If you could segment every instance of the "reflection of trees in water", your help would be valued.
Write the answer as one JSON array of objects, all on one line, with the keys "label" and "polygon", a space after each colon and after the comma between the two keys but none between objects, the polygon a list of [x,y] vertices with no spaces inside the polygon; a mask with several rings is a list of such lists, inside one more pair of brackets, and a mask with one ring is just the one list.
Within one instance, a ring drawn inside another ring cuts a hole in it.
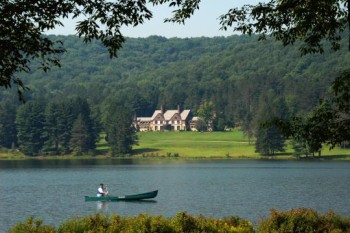
[{"label": "reflection of trees in water", "polygon": [[97,206],[96,210],[99,211],[104,212],[108,211],[108,201],[97,201]]},{"label": "reflection of trees in water", "polygon": [[97,165],[124,165],[141,164],[145,162],[131,159],[116,159],[106,160],[86,159],[82,160],[76,159],[51,159],[47,160],[43,159],[44,160],[34,159],[27,159],[25,160],[0,160],[0,168],[46,168],[55,167],[53,168],[62,167],[67,168],[88,165],[88,166]]}]

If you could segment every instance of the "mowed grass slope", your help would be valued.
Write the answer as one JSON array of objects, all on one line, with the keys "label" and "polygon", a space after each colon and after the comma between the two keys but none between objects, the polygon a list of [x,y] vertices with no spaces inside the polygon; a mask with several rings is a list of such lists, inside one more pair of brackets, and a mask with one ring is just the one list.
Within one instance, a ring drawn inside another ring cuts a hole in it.
[{"label": "mowed grass slope", "polygon": [[[203,158],[261,158],[261,154],[255,153],[255,146],[254,141],[249,142],[242,132],[236,129],[230,132],[158,132],[142,132],[138,133],[139,141],[139,145],[133,147],[133,155],[144,157],[161,157],[165,156],[170,157]],[[331,151],[325,144],[322,154],[322,158],[333,159],[350,159],[350,149],[345,149],[335,148]],[[292,149],[288,142],[286,142],[286,152],[282,153],[277,153],[275,157],[283,159],[290,159],[294,158]]]},{"label": "mowed grass slope", "polygon": [[255,148],[253,143],[249,144],[248,140],[244,138],[242,133],[239,131],[233,131],[231,132],[156,132],[142,132],[138,133],[139,139],[139,145],[134,147],[134,154],[148,157],[157,156],[168,156],[193,157],[227,157],[256,158],[261,156],[255,152]]}]

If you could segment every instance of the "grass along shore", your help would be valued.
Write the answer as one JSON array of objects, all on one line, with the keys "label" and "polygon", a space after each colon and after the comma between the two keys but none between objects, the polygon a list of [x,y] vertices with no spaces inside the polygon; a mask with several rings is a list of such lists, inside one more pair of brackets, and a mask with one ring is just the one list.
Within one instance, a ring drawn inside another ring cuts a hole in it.
[{"label": "grass along shore", "polygon": [[[192,158],[221,158],[244,159],[259,159],[263,157],[255,151],[255,146],[254,141],[250,141],[244,136],[242,132],[237,129],[229,132],[144,132],[138,132],[139,139],[138,144],[133,147],[133,152],[132,156],[137,158],[152,157],[169,157]],[[102,136],[97,145],[97,151],[94,156],[90,155],[74,156],[75,155],[53,156],[39,156],[34,158],[56,159],[74,159],[97,158],[106,158],[108,155],[108,145]],[[322,154],[322,159],[343,160],[350,160],[350,149],[335,148],[331,150],[325,145]],[[23,154],[14,149],[0,149],[0,159],[20,159],[33,158],[24,156]],[[295,159],[290,145],[286,141],[286,152],[277,154],[272,158],[279,159]]]},{"label": "grass along shore", "polygon": [[[255,152],[255,141],[250,141],[244,136],[242,131],[236,130],[228,132],[145,132],[141,132],[138,134],[139,138],[139,145],[134,146],[134,150],[133,155],[139,157],[171,157],[194,158],[224,158],[247,159],[259,159],[263,156]],[[322,158],[327,159],[350,159],[350,149],[335,148],[331,151],[326,145],[322,152]],[[272,157],[279,159],[296,159],[293,155],[293,151],[287,140],[286,145],[286,152],[282,153],[278,153]]]}]

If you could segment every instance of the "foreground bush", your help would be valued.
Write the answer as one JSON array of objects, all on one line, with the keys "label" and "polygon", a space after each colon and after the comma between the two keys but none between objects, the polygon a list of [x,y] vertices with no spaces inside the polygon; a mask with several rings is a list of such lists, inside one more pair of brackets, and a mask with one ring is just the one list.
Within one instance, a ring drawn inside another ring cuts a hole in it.
[{"label": "foreground bush", "polygon": [[[30,217],[31,223],[20,223],[8,232],[13,233],[26,233],[30,232],[45,233],[88,233],[86,232],[93,233],[103,232],[114,233],[131,233],[135,232],[140,233],[149,233],[153,232],[162,233],[202,232],[209,232],[242,233],[249,233],[254,232],[252,224],[248,221],[237,217],[233,217],[221,219],[209,218],[200,215],[197,217],[191,216],[184,212],[182,212],[171,218],[166,218],[162,216],[152,216],[143,214],[133,217],[123,217],[116,215],[106,216],[98,213],[90,216],[73,218],[61,224],[57,229],[57,230],[52,227],[41,225],[40,220],[34,220]],[[38,225],[32,223],[35,221],[40,222]]]},{"label": "foreground bush", "polygon": [[252,233],[256,232],[265,233],[307,233],[311,232],[316,233],[335,233],[350,232],[350,218],[342,217],[332,212],[322,215],[311,209],[297,209],[281,212],[271,209],[271,216],[261,221],[255,230],[249,221],[236,217],[231,217],[220,219],[210,218],[200,215],[196,217],[183,212],[179,213],[175,216],[170,218],[166,218],[162,216],[152,216],[145,214],[141,214],[137,216],[123,217],[116,215],[106,216],[98,213],[90,216],[73,218],[61,224],[57,229],[52,226],[47,225],[43,225],[41,220],[36,220],[31,217],[24,223],[19,223],[8,232],[13,233],[78,233],[135,233],[184,233],[182,232],[190,233],[194,232],[209,233]]},{"label": "foreground bush", "polygon": [[117,233],[144,232],[171,233],[194,232],[220,232],[247,233],[254,232],[252,225],[249,221],[234,217],[222,219],[207,218],[202,216],[194,217],[185,213],[178,213],[175,217],[169,218],[165,218],[161,216],[150,216],[145,214],[141,214],[135,217],[121,217],[116,215],[112,215],[109,217],[98,214],[86,217],[73,219],[64,223],[59,227],[57,232],[61,233],[72,232],[113,232]]},{"label": "foreground bush", "polygon": [[311,209],[296,209],[291,211],[280,212],[275,210],[271,210],[271,215],[267,220],[262,220],[259,224],[259,232],[268,233],[290,233],[299,232],[328,233],[337,233],[350,232],[350,217],[345,218],[332,212],[327,213],[329,214],[321,215]]},{"label": "foreground bush", "polygon": [[19,223],[12,228],[9,232],[12,233],[54,233],[56,232],[54,227],[50,225],[43,225],[43,221],[38,219],[34,219],[33,217],[29,217],[25,222],[21,223]]}]

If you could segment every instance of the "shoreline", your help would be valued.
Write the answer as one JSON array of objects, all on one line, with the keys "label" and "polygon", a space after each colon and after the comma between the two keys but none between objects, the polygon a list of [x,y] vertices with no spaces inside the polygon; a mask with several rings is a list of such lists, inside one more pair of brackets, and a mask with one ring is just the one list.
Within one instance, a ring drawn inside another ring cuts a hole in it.
[{"label": "shoreline", "polygon": [[79,156],[71,155],[52,155],[28,156],[16,154],[17,155],[3,154],[0,153],[0,161],[41,160],[131,160],[183,160],[253,160],[276,161],[339,161],[350,161],[350,155],[345,154],[339,155],[332,155],[314,156],[310,156],[296,157],[292,155],[288,155],[262,156],[244,156],[246,155],[238,156],[176,156],[178,157],[170,156],[152,156],[132,155],[128,155],[117,157],[108,156],[104,155],[83,155]]}]

